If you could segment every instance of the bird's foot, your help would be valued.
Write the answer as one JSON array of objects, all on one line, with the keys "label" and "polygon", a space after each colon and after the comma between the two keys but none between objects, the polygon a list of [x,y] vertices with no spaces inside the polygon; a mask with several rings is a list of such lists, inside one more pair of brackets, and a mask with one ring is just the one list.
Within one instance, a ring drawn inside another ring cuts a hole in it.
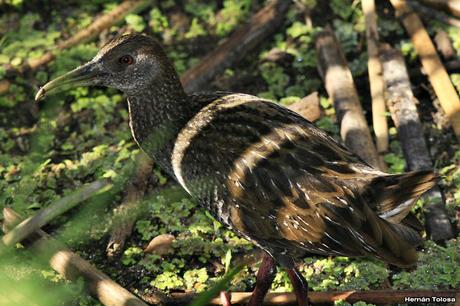
[{"label": "bird's foot", "polygon": [[258,306],[262,305],[265,296],[270,288],[276,273],[276,265],[274,259],[270,255],[266,254],[264,256],[256,277],[256,286],[247,305],[250,306]]},{"label": "bird's foot", "polygon": [[288,276],[293,286],[297,301],[298,305],[299,306],[308,306],[308,284],[307,282],[300,272],[295,268],[291,268],[293,269],[287,269]]}]

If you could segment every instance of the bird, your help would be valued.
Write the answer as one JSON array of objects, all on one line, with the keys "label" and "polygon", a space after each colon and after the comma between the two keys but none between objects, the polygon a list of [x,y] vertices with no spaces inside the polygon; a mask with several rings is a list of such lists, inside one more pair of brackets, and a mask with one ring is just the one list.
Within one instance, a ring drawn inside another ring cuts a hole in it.
[{"label": "bird", "polygon": [[299,305],[308,305],[308,283],[296,266],[299,260],[308,256],[374,257],[389,264],[404,268],[413,266],[418,258],[416,248],[422,241],[423,226],[411,212],[411,208],[420,196],[435,185],[438,180],[436,172],[428,170],[398,174],[388,174],[372,167],[355,154],[303,117],[277,103],[248,94],[227,92],[212,92],[186,93],[172,63],[159,42],[146,34],[130,33],[115,38],[103,46],[91,61],[45,84],[37,93],[35,99],[39,101],[48,95],[77,86],[101,86],[117,88],[127,96],[130,126],[135,142],[172,178],[195,200],[219,221],[264,251],[264,255],[256,277],[256,285],[247,305],[261,305],[271,285],[278,265],[287,271]]}]

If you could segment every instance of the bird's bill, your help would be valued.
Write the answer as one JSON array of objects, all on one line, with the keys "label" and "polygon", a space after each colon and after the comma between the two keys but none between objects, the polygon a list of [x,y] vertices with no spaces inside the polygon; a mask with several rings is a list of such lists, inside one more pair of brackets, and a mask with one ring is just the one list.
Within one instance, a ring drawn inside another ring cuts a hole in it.
[{"label": "bird's bill", "polygon": [[76,87],[80,86],[84,86],[95,85],[95,80],[100,74],[98,67],[95,63],[89,62],[49,82],[40,88],[35,97],[35,101],[39,101],[48,95],[53,94],[67,90]]}]

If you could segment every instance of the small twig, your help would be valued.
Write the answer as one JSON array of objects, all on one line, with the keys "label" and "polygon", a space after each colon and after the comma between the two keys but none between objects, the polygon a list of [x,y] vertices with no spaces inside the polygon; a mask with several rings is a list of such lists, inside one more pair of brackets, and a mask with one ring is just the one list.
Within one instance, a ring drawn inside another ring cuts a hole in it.
[{"label": "small twig", "polygon": [[330,98],[334,101],[334,105],[340,126],[341,136],[348,148],[349,148],[367,162],[375,167],[380,168],[380,162],[378,154],[374,144],[372,140],[368,125],[364,115],[353,80],[344,55],[336,38],[329,26],[317,35],[316,40],[316,48],[318,56],[318,68],[323,79]]},{"label": "small twig", "polygon": [[[455,73],[460,72],[460,60],[455,59],[444,62],[445,69],[450,73]],[[409,68],[409,74],[411,77],[415,77],[426,76],[426,74],[424,70],[419,67],[411,67],[413,68]]]},{"label": "small twig", "polygon": [[[387,45],[382,45],[380,52],[386,86],[386,100],[394,123],[398,130],[398,137],[401,143],[404,155],[410,170],[425,170],[433,168],[432,162],[427,145],[424,138],[422,125],[418,114],[416,105],[417,101],[412,92],[409,78],[402,54],[397,50]],[[446,240],[454,237],[454,232],[448,216],[441,191],[437,185],[422,197],[426,199],[426,208],[425,217],[427,230],[431,239],[435,241]]]},{"label": "small twig", "polygon": [[136,160],[135,171],[133,176],[128,184],[126,194],[121,204],[116,208],[114,216],[114,225],[112,228],[106,250],[107,256],[110,259],[119,256],[124,249],[124,245],[126,240],[131,234],[135,221],[136,221],[139,202],[141,201],[147,188],[149,177],[152,175],[153,161],[142,151],[137,155]]},{"label": "small twig", "polygon": [[445,63],[446,70],[447,68],[450,71],[455,71],[460,70],[460,60],[451,60]]},{"label": "small twig", "polygon": [[415,11],[419,13],[424,17],[427,19],[432,19],[434,18],[446,24],[456,27],[460,27],[460,19],[455,18],[451,17],[444,13],[425,6],[416,1],[408,0],[407,0],[407,4]]},{"label": "small twig", "polygon": [[19,224],[13,229],[2,237],[0,241],[0,255],[9,247],[13,246],[58,216],[69,210],[82,202],[98,193],[106,191],[112,187],[112,185],[109,180],[100,180],[84,186],[69,195],[62,198],[51,204],[37,213],[36,215],[28,218]]},{"label": "small twig", "polygon": [[204,57],[199,64],[185,72],[181,79],[186,91],[193,92],[205,88],[214,77],[233,65],[237,61],[244,57],[248,52],[256,47],[275,31],[284,19],[284,16],[291,2],[290,0],[273,0],[253,16],[248,23],[240,27],[216,49]]},{"label": "small twig", "polygon": [[[376,139],[376,147],[379,154],[385,153],[388,149],[389,144],[387,119],[385,115],[386,109],[383,93],[385,85],[382,75],[382,66],[379,59],[379,52],[378,48],[379,40],[377,28],[377,17],[374,0],[362,0],[362,7],[365,18],[368,58],[368,70],[371,96],[372,98],[372,111],[373,127]],[[380,165],[384,165],[383,160]]]},{"label": "small twig", "polygon": [[397,15],[401,17],[402,22],[410,36],[413,44],[420,58],[423,67],[444,111],[452,124],[453,129],[458,139],[460,139],[460,99],[443,65],[427,32],[418,16],[412,11],[405,1],[399,0],[391,0],[391,2],[397,12]]},{"label": "small twig", "polygon": [[438,50],[442,55],[445,61],[446,60],[452,59],[456,57],[456,51],[449,36],[446,32],[442,30],[438,30],[434,39]]},{"label": "small twig", "polygon": [[[144,302],[114,281],[89,263],[54,239],[42,230],[38,230],[34,232],[36,240],[31,243],[31,247],[42,257],[49,261],[51,268],[67,279],[74,281],[82,277],[91,295],[98,299],[103,304],[109,306],[148,306]],[[4,208],[4,216],[7,227],[11,227],[23,219],[11,209]],[[161,296],[157,296],[157,300],[161,300]]]},{"label": "small twig", "polygon": [[316,3],[312,2],[298,0],[294,0],[294,2],[299,11],[301,12],[304,17],[304,23],[305,23],[307,27],[312,28],[313,26],[313,24],[311,16],[311,12],[314,7],[315,5],[316,7]]},{"label": "small twig", "polygon": [[456,0],[420,0],[426,5],[427,5],[431,6],[435,8],[442,9],[455,16],[460,17],[460,1]]}]

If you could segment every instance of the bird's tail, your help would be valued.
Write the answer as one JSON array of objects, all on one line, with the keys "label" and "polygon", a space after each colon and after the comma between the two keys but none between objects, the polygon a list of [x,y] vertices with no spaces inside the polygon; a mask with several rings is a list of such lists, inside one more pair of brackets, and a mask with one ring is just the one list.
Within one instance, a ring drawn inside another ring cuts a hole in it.
[{"label": "bird's tail", "polygon": [[420,196],[434,186],[439,179],[439,175],[430,170],[417,171],[401,174],[379,176],[372,180],[372,181],[363,192],[362,195],[366,201],[380,217],[392,223],[396,224],[401,223],[413,227],[418,227],[416,218],[412,217],[409,213],[412,207]]},{"label": "bird's tail", "polygon": [[438,175],[431,171],[418,171],[402,174],[386,175],[375,178],[367,187],[362,194],[369,206],[381,218],[377,218],[382,232],[383,241],[381,246],[384,251],[380,254],[384,260],[393,264],[403,267],[408,267],[416,261],[417,255],[415,247],[421,244],[422,240],[421,233],[423,226],[420,222],[410,211],[417,199],[424,193],[433,187],[439,179]]},{"label": "bird's tail", "polygon": [[[366,216],[359,221],[364,223],[357,222],[348,228],[353,228],[360,224],[360,231],[351,231],[352,237],[347,240],[350,247],[353,241],[363,242],[361,247],[353,247],[354,250],[361,249],[364,254],[370,254],[379,258],[388,263],[401,267],[411,267],[417,260],[416,246],[422,242],[420,231],[424,228],[413,214],[409,212],[417,199],[425,192],[434,186],[438,178],[437,174],[430,171],[420,171],[403,174],[391,175],[387,174],[374,178],[359,195],[360,199],[368,205],[363,205],[361,213]],[[357,240],[353,240],[356,235],[360,235]]]}]

